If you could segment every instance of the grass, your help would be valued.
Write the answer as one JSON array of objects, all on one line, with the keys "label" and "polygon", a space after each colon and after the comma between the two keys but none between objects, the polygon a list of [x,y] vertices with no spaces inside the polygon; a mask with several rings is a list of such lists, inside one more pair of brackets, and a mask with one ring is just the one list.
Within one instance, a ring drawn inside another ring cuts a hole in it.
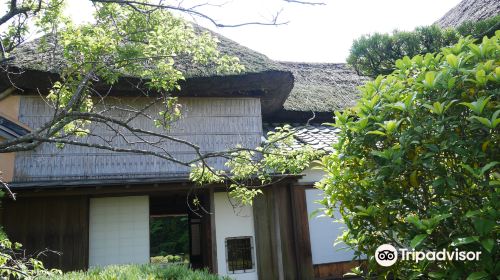
[{"label": "grass", "polygon": [[47,279],[56,280],[123,280],[134,279],[155,280],[159,279],[166,280],[175,280],[179,279],[186,280],[230,280],[230,278],[214,275],[205,270],[191,270],[185,265],[176,265],[172,264],[168,265],[152,264],[147,264],[143,265],[117,265],[107,266],[103,268],[93,268],[86,271],[82,271],[70,272],[48,278],[39,278],[37,279],[49,280]]}]

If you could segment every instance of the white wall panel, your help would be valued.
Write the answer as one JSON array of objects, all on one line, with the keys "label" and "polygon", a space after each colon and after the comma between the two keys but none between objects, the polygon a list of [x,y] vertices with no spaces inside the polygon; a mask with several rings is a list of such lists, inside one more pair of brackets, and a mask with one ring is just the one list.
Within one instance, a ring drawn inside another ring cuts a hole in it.
[{"label": "white wall panel", "polygon": [[251,236],[253,239],[253,245],[255,242],[255,236],[253,218],[253,211],[252,207],[243,207],[233,208],[233,207],[228,199],[227,193],[221,192],[214,193],[215,216],[217,252],[218,272],[221,275],[227,275],[237,280],[258,280],[257,267],[257,263],[255,251],[255,245],[253,249],[253,255],[255,262],[255,268],[252,272],[228,274],[226,256],[225,239],[229,237],[240,237]]},{"label": "white wall panel", "polygon": [[326,173],[322,170],[317,168],[317,165],[314,165],[309,168],[303,171],[302,173],[304,176],[297,181],[300,183],[308,183],[313,184],[321,180],[325,174]]},{"label": "white wall panel", "polygon": [[131,196],[127,197],[117,197],[95,198],[90,199],[89,228],[89,267],[102,266],[113,264],[144,263],[149,263],[149,201],[148,196]]},{"label": "white wall panel", "polygon": [[[316,216],[309,219],[309,227],[311,243],[311,247],[313,264],[332,263],[332,262],[351,261],[354,255],[352,250],[347,251],[344,249],[346,246],[343,242],[334,246],[334,242],[336,241],[338,236],[342,235],[345,226],[343,223],[334,221],[334,219],[323,216]],[[321,199],[323,195],[323,191],[316,189],[307,189],[306,192],[307,208],[308,214],[322,207],[322,206],[314,201]],[[340,213],[336,212],[336,217],[340,217]]]}]

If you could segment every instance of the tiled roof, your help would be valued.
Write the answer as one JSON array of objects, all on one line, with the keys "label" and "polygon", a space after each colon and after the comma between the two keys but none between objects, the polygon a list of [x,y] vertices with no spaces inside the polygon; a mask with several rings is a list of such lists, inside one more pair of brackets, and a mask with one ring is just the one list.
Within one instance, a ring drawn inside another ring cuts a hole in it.
[{"label": "tiled roof", "polygon": [[[316,149],[321,150],[328,151],[332,151],[332,144],[337,141],[337,135],[340,130],[331,126],[316,124],[311,124],[307,125],[303,123],[291,123],[287,125],[290,125],[295,132],[294,137],[296,141],[296,145],[297,149],[300,145],[306,144],[311,146]],[[264,129],[263,130],[265,134],[270,131],[274,130],[275,127],[282,126],[286,123],[264,123],[263,125]]]}]

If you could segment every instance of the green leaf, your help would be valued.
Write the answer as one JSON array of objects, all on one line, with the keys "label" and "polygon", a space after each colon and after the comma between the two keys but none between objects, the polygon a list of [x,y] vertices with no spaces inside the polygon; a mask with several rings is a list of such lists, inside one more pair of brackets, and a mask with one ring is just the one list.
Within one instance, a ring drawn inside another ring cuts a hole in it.
[{"label": "green leaf", "polygon": [[471,102],[463,102],[459,104],[466,106],[472,110],[475,114],[480,115],[489,101],[489,99],[492,97],[490,96],[486,97],[488,98],[480,97],[477,101]]},{"label": "green leaf", "polygon": [[494,246],[494,240],[492,239],[486,239],[481,241],[482,246],[483,246],[490,254]]},{"label": "green leaf", "polygon": [[417,247],[426,239],[428,235],[426,234],[419,234],[412,239],[410,243],[410,246],[415,249]]},{"label": "green leaf", "polygon": [[458,61],[457,57],[453,54],[448,54],[446,57],[446,59],[449,65],[453,67],[453,68],[457,68],[458,66]]},{"label": "green leaf", "polygon": [[485,71],[481,69],[476,72],[476,81],[478,85],[485,85],[487,81],[487,79]]},{"label": "green leaf", "polygon": [[471,237],[458,238],[454,239],[454,240],[451,244],[451,246],[457,247],[457,246],[469,244],[475,242],[479,240],[478,236],[469,236]]},{"label": "green leaf", "polygon": [[478,121],[484,125],[485,126],[489,128],[492,128],[492,123],[487,118],[475,116],[471,116],[473,117],[470,117],[470,119],[474,119]]},{"label": "green leaf", "polygon": [[476,177],[480,177],[479,172],[479,170],[477,171],[473,168],[467,164],[465,164],[461,163],[460,166],[462,167],[474,176]]},{"label": "green leaf", "polygon": [[495,222],[492,220],[487,219],[483,218],[475,218],[473,221],[474,228],[475,228],[477,232],[481,235],[487,235],[493,229]]},{"label": "green leaf", "polygon": [[431,89],[435,87],[436,77],[436,72],[432,71],[430,71],[425,74],[425,77],[424,84],[427,88]]},{"label": "green leaf", "polygon": [[476,210],[472,211],[470,210],[466,213],[465,217],[470,218],[475,216],[481,213],[481,211],[480,210]]},{"label": "green leaf", "polygon": [[486,172],[498,164],[500,162],[493,161],[495,162],[491,162],[485,165],[481,170],[481,175],[484,175],[485,171]]},{"label": "green leaf", "polygon": [[406,68],[405,65],[401,59],[397,59],[399,60],[396,60],[395,64],[398,69],[404,69]]},{"label": "green leaf", "polygon": [[482,271],[480,272],[475,272],[469,275],[466,279],[467,280],[478,280],[485,279],[489,276],[487,272]]},{"label": "green leaf", "polygon": [[409,215],[411,216],[406,217],[406,220],[414,225],[419,229],[422,230],[426,230],[427,228],[418,217],[414,215]]},{"label": "green leaf", "polygon": [[441,272],[431,272],[427,275],[430,277],[436,279],[440,279],[444,278],[445,274]]},{"label": "green leaf", "polygon": [[385,133],[381,131],[375,130],[377,131],[370,131],[365,134],[369,134],[376,135],[386,136],[386,133]]},{"label": "green leaf", "polygon": [[[500,110],[498,110],[494,112],[491,119],[492,127],[493,129],[497,127],[496,126],[500,123],[500,118],[498,118],[499,113],[500,115]],[[499,66],[498,68],[500,68]]]}]

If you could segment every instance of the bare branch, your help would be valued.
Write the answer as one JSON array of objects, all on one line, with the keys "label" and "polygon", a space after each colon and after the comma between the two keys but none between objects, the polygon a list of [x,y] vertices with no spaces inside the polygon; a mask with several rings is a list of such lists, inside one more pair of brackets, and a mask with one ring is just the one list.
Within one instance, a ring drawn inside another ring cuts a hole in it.
[{"label": "bare branch", "polygon": [[265,22],[255,21],[232,24],[228,24],[220,23],[218,21],[204,13],[192,8],[185,8],[180,6],[176,6],[160,4],[155,4],[144,2],[125,0],[89,0],[95,3],[114,3],[123,5],[127,5],[136,10],[140,12],[146,12],[137,7],[141,6],[153,8],[158,8],[175,11],[198,17],[207,20],[217,27],[224,28],[235,27],[239,27],[251,25],[260,25],[269,26],[284,25],[288,23],[288,21],[284,22],[279,22],[278,19],[281,11],[277,12],[273,18],[269,22]]},{"label": "bare branch", "polygon": [[[0,186],[6,190],[11,198],[14,200],[16,200],[16,194],[12,192],[10,188],[6,182],[4,182],[2,177],[0,175]],[[1,171],[0,173],[1,175]]]},{"label": "bare branch", "polygon": [[309,5],[326,5],[326,3],[322,2],[314,2],[306,1],[290,0],[282,0],[289,3],[293,3]]}]

